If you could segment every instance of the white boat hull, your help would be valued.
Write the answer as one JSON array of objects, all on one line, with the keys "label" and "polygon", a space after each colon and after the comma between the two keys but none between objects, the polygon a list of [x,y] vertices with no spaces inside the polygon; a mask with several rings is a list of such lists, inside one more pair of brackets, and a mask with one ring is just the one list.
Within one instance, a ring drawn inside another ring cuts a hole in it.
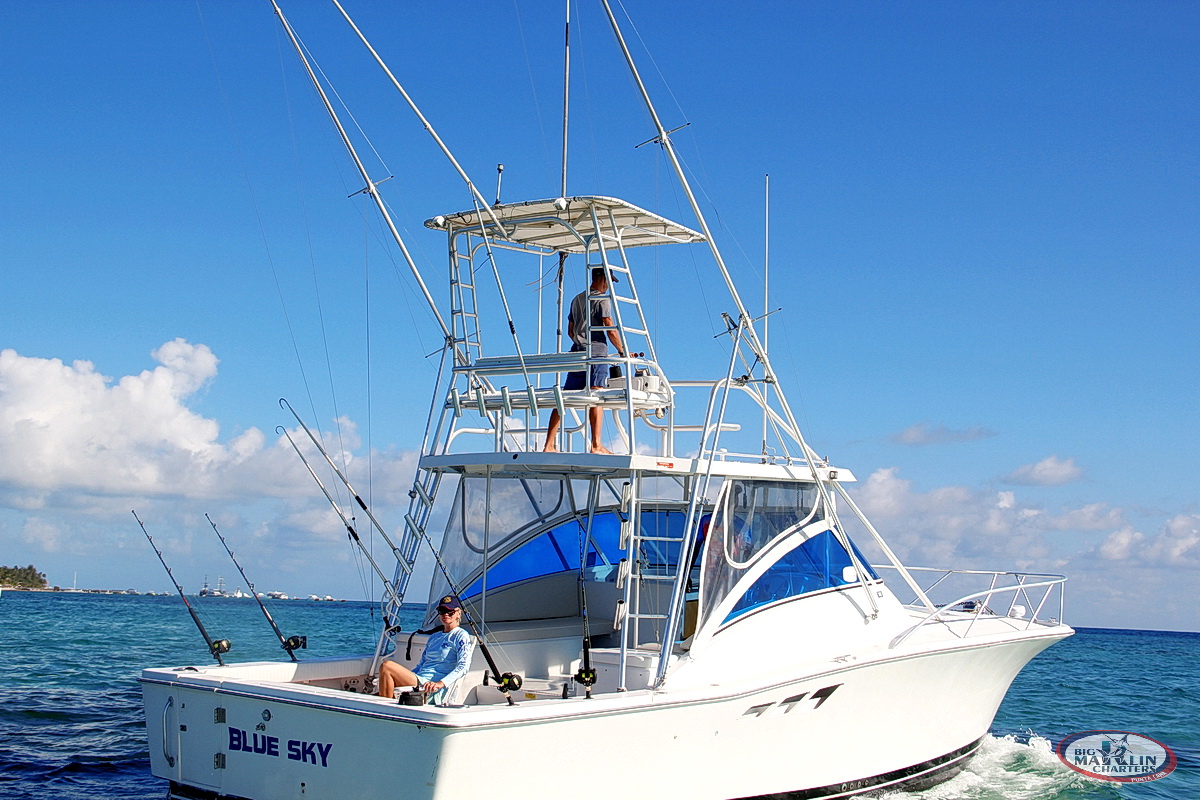
[{"label": "white boat hull", "polygon": [[[726,695],[719,686],[683,691],[640,691],[568,699],[443,709],[410,707],[347,692],[236,676],[236,672],[290,667],[282,664],[203,669],[200,673],[148,669],[143,676],[153,773],[176,784],[179,796],[275,798],[464,798],[484,792],[491,798],[611,797],[613,785],[602,776],[610,771],[641,797],[686,795],[700,800],[757,797],[837,797],[886,786],[936,782],[961,769],[988,728],[1011,680],[1030,658],[1071,631],[1063,626],[1040,634],[964,642],[959,647],[883,654],[756,690]],[[346,661],[304,664],[335,671]]]}]

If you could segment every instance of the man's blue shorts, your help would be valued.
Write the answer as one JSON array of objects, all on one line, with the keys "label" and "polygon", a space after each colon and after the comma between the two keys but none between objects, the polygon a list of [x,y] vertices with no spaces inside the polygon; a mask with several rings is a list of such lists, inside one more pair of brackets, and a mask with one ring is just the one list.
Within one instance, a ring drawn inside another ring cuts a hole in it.
[{"label": "man's blue shorts", "polygon": [[[596,387],[602,388],[607,387],[609,372],[609,364],[595,364],[590,367],[591,380],[590,387]],[[585,371],[568,373],[563,386],[563,390],[581,390],[589,387],[584,385],[585,377]]]},{"label": "man's blue shorts", "polygon": [[[591,378],[590,388],[604,388],[608,386],[609,364],[592,364],[589,369]],[[585,385],[585,371],[568,373],[563,386],[563,390],[582,390],[590,387]],[[571,352],[583,352],[584,348],[576,343],[571,346]],[[594,355],[603,355],[603,353],[595,353]]]}]

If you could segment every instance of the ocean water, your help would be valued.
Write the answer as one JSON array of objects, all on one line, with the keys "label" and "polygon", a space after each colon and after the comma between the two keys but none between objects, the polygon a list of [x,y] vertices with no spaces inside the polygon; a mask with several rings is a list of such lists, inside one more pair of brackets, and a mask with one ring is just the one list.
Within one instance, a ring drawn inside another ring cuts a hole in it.
[{"label": "ocean water", "polygon": [[[1200,800],[1200,634],[1085,629],[1041,654],[1018,677],[997,716],[990,736],[967,770],[947,783],[916,794],[891,793],[887,800]],[[137,676],[142,667],[208,662],[206,648],[179,598],[5,591],[0,599],[0,800],[162,800],[167,784],[151,776]],[[1141,784],[1119,784],[1089,779],[1066,768],[1052,752],[1058,741],[1073,732],[1114,728],[1148,735],[1170,746],[1180,760],[1176,771],[1162,780]],[[371,651],[378,628],[378,611],[372,604],[351,602],[269,601],[269,608],[285,635],[308,635],[309,649],[298,654],[302,658]],[[276,659],[283,654],[253,599],[192,600],[211,636],[233,640],[229,661]]]}]

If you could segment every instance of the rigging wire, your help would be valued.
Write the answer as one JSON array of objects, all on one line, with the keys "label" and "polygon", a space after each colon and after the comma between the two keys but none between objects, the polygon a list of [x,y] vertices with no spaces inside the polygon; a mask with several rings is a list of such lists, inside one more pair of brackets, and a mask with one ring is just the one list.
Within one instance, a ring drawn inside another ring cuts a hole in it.
[{"label": "rigging wire", "polygon": [[[363,246],[364,314],[364,334],[366,373],[367,433],[366,439],[367,457],[367,490],[371,505],[374,505],[373,492],[373,450],[372,443],[373,435],[372,376],[371,297],[370,270],[370,226],[364,219]],[[375,529],[368,527],[368,543],[372,558],[374,555]],[[368,597],[375,596],[372,592]]]},{"label": "rigging wire", "polygon": [[[238,127],[232,113],[227,90],[200,4],[197,0],[196,7],[208,50],[212,67],[222,98],[222,105],[231,134],[266,256],[306,396],[318,420],[315,409],[315,400],[279,273],[249,170]],[[335,410],[335,419],[340,420],[340,414],[336,413],[336,395],[332,378],[331,363],[318,284],[316,278],[316,265],[312,255],[311,227],[308,216],[299,169],[297,169],[297,178],[301,188],[299,192],[312,267],[323,341],[325,345],[326,363]],[[294,156],[296,152],[295,126],[290,97],[286,90],[287,82],[283,80],[284,92]],[[359,574],[362,582],[362,567],[359,563]],[[343,454],[346,448],[340,445],[339,449]],[[340,423],[337,436],[341,439]],[[282,49],[280,49],[282,74]]]},{"label": "rigging wire", "polygon": [[[288,87],[287,74],[284,61],[284,53],[281,35],[276,30],[276,38],[281,80],[287,114],[294,169],[297,186],[297,195],[300,203],[312,277],[314,297],[317,307],[319,327],[325,359],[326,372],[333,409],[334,422],[339,444],[339,452],[346,453],[335,380],[333,375],[332,362],[317,265],[312,237],[312,229],[301,165],[294,112]],[[321,430],[321,416],[317,411],[314,397],[306,385],[307,398],[319,433]]]},{"label": "rigging wire", "polygon": [[[343,470],[347,470],[349,448],[346,443],[342,415],[339,407],[337,386],[332,367],[333,358],[330,348],[318,271],[312,238],[312,228],[304,186],[294,112],[288,87],[287,75],[281,34],[277,30],[276,34],[281,78],[286,106],[299,199],[303,215],[305,233],[313,281],[314,297],[317,305],[319,326],[325,358],[326,371],[333,410],[333,423],[338,445],[337,449]],[[376,596],[373,587],[374,575],[364,563],[362,553],[351,541],[346,540],[364,597]],[[309,390],[307,398],[319,435],[323,438],[324,434],[321,423],[321,415],[317,412],[315,399]],[[342,495],[344,488],[334,481],[334,491],[345,504],[351,506]],[[374,619],[375,609],[373,603],[370,607],[370,617]],[[357,523],[352,511],[350,519]],[[370,541],[373,556],[373,537]]]},{"label": "rigging wire", "polygon": [[518,35],[525,61],[537,123],[538,130],[541,136],[543,148],[543,153],[548,171],[552,171],[552,163],[545,125],[542,115],[541,106],[534,77],[534,73],[525,36],[524,27],[521,18],[518,0],[513,0],[513,8],[516,18]]},{"label": "rigging wire", "polygon": [[624,14],[628,24],[642,47],[644,53],[662,82],[665,89],[683,118],[687,120],[687,116],[683,111],[682,107],[654,58],[652,50],[646,44],[632,17],[625,8],[621,0],[615,0]]},{"label": "rigging wire", "polygon": [[289,336],[301,375],[301,379],[306,391],[311,395],[311,389],[290,315],[261,211],[250,175],[240,134],[231,110],[228,94],[199,0],[195,0],[196,9],[201,25],[211,64],[222,100],[222,105],[231,134],[238,161],[254,213],[259,233],[270,269]]},{"label": "rigging wire", "polygon": [[334,83],[323,70],[314,55],[293,28],[294,34],[308,60],[314,65],[314,72],[318,73],[324,84],[333,95],[344,113],[351,121],[356,129],[378,161],[380,165],[387,174],[393,174],[382,156],[375,147],[372,141],[361,126],[353,113],[338,92]]}]

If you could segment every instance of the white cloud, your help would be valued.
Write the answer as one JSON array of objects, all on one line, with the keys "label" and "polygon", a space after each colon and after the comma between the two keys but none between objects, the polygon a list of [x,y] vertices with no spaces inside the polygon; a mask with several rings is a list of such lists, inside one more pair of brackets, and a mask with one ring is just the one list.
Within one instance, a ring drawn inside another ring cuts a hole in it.
[{"label": "white cloud", "polygon": [[[909,566],[988,569],[1059,573],[1068,576],[1068,621],[1077,624],[1196,630],[1195,611],[1179,594],[1190,596],[1200,589],[1200,513],[1175,513],[1152,536],[1142,532],[1130,521],[1131,511],[1098,503],[1049,511],[1022,500],[1016,490],[995,491],[951,486],[920,492],[894,468],[878,470],[850,491],[898,556]],[[871,559],[876,560],[864,534],[855,537]],[[1131,568],[1139,568],[1136,579],[1130,576]]]},{"label": "white cloud", "polygon": [[1200,567],[1200,514],[1178,514],[1166,522],[1155,536],[1148,536],[1127,525],[1110,533],[1096,549],[1096,554],[1109,561],[1121,561],[1130,566]]},{"label": "white cloud", "polygon": [[996,491],[959,486],[940,487],[924,492],[915,491],[910,481],[901,477],[897,468],[885,468],[872,473],[864,483],[851,489],[860,506],[903,560],[938,566],[993,568],[1047,569],[1049,559],[1062,563],[1064,535],[1117,531],[1128,524],[1124,510],[1100,504],[1069,507],[1053,512],[1021,500],[1013,490]]},{"label": "white cloud", "polygon": [[914,490],[910,481],[900,478],[896,467],[876,471],[860,486],[852,490],[858,503],[902,560],[927,566],[1007,569],[1022,561],[1046,556],[1047,550],[1043,537],[1042,512],[1018,502],[1012,492],[997,492],[958,486],[941,487],[922,493]]},{"label": "white cloud", "polygon": [[[131,585],[162,588],[164,578],[129,510],[135,507],[154,540],[186,586],[194,588],[205,573],[219,574],[230,567],[203,514],[209,511],[257,579],[293,588],[311,584],[342,585],[342,596],[363,596],[354,579],[366,569],[346,563],[362,558],[347,541],[346,530],[285,437],[269,437],[255,427],[223,441],[217,420],[195,412],[188,404],[217,377],[218,359],[207,346],[176,338],[151,353],[158,366],[115,379],[99,373],[92,362],[25,357],[10,349],[0,351],[0,539],[6,552],[39,565],[54,583],[69,585],[76,570],[84,586],[120,588]],[[364,455],[356,424],[343,417],[323,434],[323,445],[394,537],[407,504],[417,457],[414,452],[391,449]],[[383,553],[369,523],[301,430],[291,429],[291,435],[378,558]],[[394,566],[389,556],[380,562],[389,575]]]},{"label": "white cloud", "polygon": [[1075,464],[1073,458],[1061,459],[1056,455],[1052,455],[1036,463],[1022,466],[1001,479],[1005,483],[1034,486],[1059,486],[1078,480],[1083,477],[1083,470]]},{"label": "white cloud", "polygon": [[174,339],[151,353],[160,366],[115,380],[98,373],[90,361],[77,361],[68,365],[57,359],[25,357],[8,348],[0,353],[0,484],[7,505],[34,509],[45,504],[48,493],[73,491],[106,495],[210,495],[231,492],[249,480],[257,490],[280,492],[279,475],[294,474],[294,463],[284,464],[274,449],[264,449],[265,436],[253,428],[226,442],[219,442],[219,424],[188,409],[187,400],[216,376],[218,359],[206,345]]},{"label": "white cloud", "polygon": [[891,436],[890,440],[899,444],[917,446],[960,443],[979,440],[996,436],[995,432],[978,426],[958,430],[949,428],[944,425],[933,425],[923,422],[911,426]]}]

